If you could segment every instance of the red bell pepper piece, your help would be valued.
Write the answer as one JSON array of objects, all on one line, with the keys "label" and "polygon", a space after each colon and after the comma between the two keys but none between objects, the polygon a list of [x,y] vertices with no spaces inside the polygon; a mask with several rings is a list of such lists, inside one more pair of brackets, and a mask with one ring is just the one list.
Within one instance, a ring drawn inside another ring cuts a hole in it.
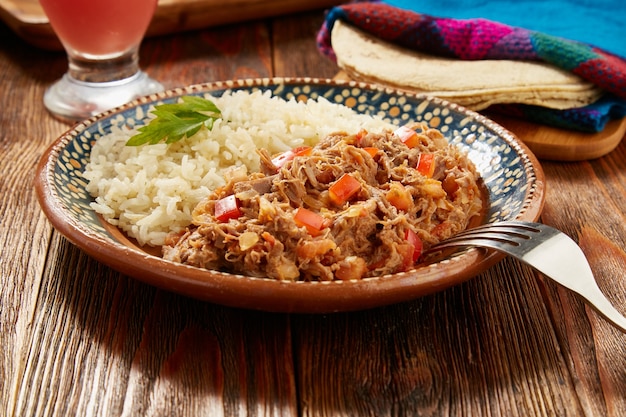
[{"label": "red bell pepper piece", "polygon": [[287,162],[292,160],[298,156],[307,156],[311,154],[312,147],[308,146],[300,146],[302,147],[297,147],[282,153],[273,158],[271,162],[276,168],[280,168],[286,164]]},{"label": "red bell pepper piece", "polygon": [[402,142],[410,148],[412,148],[416,146],[420,143],[419,138],[417,132],[405,126],[401,126],[394,131],[394,134],[399,137]]},{"label": "red bell pepper piece", "polygon": [[305,227],[309,233],[313,236],[318,236],[324,228],[328,227],[328,220],[319,214],[305,208],[299,207],[296,211],[294,215],[294,219],[297,225]]},{"label": "red bell pepper piece", "polygon": [[420,257],[422,253],[423,249],[423,243],[420,237],[411,229],[406,229],[405,236],[405,240],[413,247],[413,251],[411,255],[411,264],[414,264]]},{"label": "red bell pepper piece", "polygon": [[365,150],[372,158],[378,153],[379,149],[375,147],[365,147],[361,149]]},{"label": "red bell pepper piece", "polygon": [[332,202],[337,205],[340,206],[346,202],[355,194],[361,189],[361,185],[359,181],[350,174],[344,174],[334,183],[329,187],[329,196]]},{"label": "red bell pepper piece", "polygon": [[422,153],[419,157],[416,168],[420,173],[428,178],[432,178],[434,174],[435,166],[435,161],[434,154]]},{"label": "red bell pepper piece", "polygon": [[239,204],[234,194],[215,201],[214,212],[214,216],[221,222],[225,222],[231,219],[241,217],[241,212],[239,208]]},{"label": "red bell pepper piece", "polygon": [[360,146],[361,144],[362,139],[368,134],[367,130],[362,128],[362,129],[359,130],[355,136],[356,144]]}]

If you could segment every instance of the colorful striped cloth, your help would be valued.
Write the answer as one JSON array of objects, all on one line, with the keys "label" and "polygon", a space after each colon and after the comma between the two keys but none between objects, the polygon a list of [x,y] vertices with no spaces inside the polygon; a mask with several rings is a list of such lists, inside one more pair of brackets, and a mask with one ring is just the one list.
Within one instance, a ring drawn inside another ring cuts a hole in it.
[{"label": "colorful striped cloth", "polygon": [[330,40],[330,32],[336,19],[340,19],[376,36],[381,39],[411,49],[434,55],[469,60],[496,59],[541,61],[572,72],[604,89],[607,93],[601,100],[588,106],[565,110],[555,110],[531,105],[496,105],[493,109],[548,125],[582,131],[595,132],[601,131],[609,120],[626,117],[626,59],[585,43],[566,39],[541,32],[508,25],[483,18],[463,19],[436,17],[380,2],[365,2],[342,5],[330,10],[323,25],[318,34],[318,49],[331,59],[336,59]]}]

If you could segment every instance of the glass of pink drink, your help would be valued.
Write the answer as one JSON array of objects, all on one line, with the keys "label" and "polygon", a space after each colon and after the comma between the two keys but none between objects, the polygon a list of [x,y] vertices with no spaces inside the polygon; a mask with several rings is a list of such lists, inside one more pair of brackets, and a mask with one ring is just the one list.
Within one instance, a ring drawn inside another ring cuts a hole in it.
[{"label": "glass of pink drink", "polygon": [[44,96],[44,104],[49,111],[59,118],[72,121],[84,119],[128,102],[138,97],[155,93],[163,90],[163,86],[151,78],[139,68],[138,57],[139,46],[157,7],[157,0],[39,0],[56,34],[67,52],[69,64],[68,70],[61,79],[48,88]]}]

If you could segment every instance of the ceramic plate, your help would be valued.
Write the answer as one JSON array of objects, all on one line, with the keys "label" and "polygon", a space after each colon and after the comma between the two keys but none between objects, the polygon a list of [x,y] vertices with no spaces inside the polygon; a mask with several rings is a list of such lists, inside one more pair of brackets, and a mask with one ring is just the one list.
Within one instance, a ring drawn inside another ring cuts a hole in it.
[{"label": "ceramic plate", "polygon": [[85,189],[85,182],[81,175],[88,160],[93,142],[110,131],[111,126],[129,122],[136,125],[137,114],[146,114],[155,103],[176,101],[182,95],[219,95],[227,90],[272,90],[274,95],[302,100],[322,96],[333,102],[345,104],[360,113],[377,114],[398,125],[413,121],[425,121],[442,132],[450,142],[466,150],[483,178],[489,193],[485,222],[514,219],[532,221],[538,220],[544,201],[544,175],[535,156],[508,131],[483,116],[442,100],[407,94],[362,83],[311,79],[280,78],[232,81],[198,85],[168,91],[157,96],[146,97],[78,124],[55,141],[43,156],[38,168],[36,183],[37,194],[44,212],[57,230],[92,257],[127,275],[164,289],[208,301],[236,307],[285,312],[328,312],[364,309],[413,299],[468,280],[493,265],[503,257],[498,253],[476,249],[469,249],[407,272],[355,281],[309,282],[283,282],[270,279],[255,278],[200,269],[166,261],[137,247],[120,232],[105,223],[90,207],[92,199]]}]

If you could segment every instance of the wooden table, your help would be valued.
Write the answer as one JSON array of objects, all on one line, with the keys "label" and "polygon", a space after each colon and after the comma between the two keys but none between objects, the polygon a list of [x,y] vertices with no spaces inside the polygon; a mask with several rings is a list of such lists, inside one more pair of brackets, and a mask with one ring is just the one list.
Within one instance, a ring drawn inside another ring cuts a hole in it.
[{"label": "wooden table", "polygon": [[[169,416],[228,415],[383,416],[387,415],[482,416],[626,416],[626,335],[617,331],[574,296],[517,261],[507,259],[469,282],[418,300],[368,311],[323,315],[279,314],[240,310],[202,302],[159,290],[114,271],[90,258],[54,231],[38,206],[33,187],[34,169],[44,149],[69,127],[49,116],[41,103],[44,89],[66,70],[65,54],[40,50],[23,42],[5,26],[0,24],[0,77],[2,89],[0,100],[0,416]],[[141,50],[142,66],[168,87],[235,78],[282,76],[332,77],[338,69],[318,53],[313,39],[324,17],[320,11],[148,39]],[[566,232],[582,246],[604,291],[621,311],[626,313],[626,141],[602,159],[573,163],[544,162],[548,192],[542,221]]]}]

